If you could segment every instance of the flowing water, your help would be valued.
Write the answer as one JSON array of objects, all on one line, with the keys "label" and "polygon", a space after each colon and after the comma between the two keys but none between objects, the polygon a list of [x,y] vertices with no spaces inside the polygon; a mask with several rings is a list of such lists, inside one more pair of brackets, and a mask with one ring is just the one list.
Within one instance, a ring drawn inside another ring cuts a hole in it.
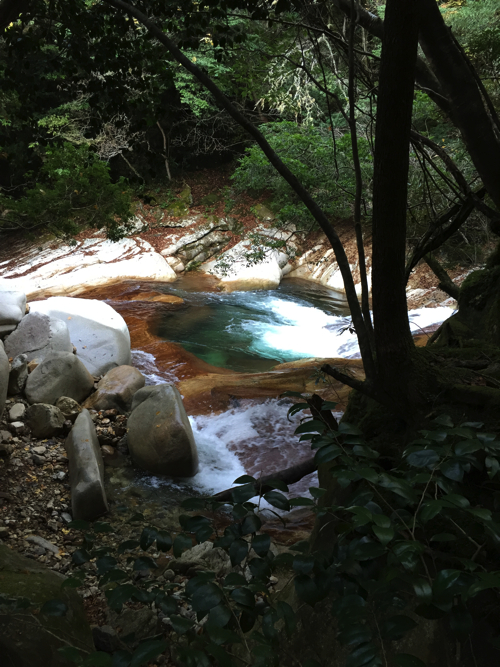
[{"label": "flowing water", "polygon": [[[299,280],[284,280],[278,289],[266,291],[224,293],[203,290],[204,284],[196,275],[187,276],[170,285],[155,285],[154,289],[182,297],[186,305],[180,310],[165,310],[157,326],[157,335],[184,348],[210,364],[240,372],[260,372],[268,370],[277,363],[312,357],[359,357],[359,351],[345,302],[339,294],[322,286]],[[307,442],[299,443],[294,431],[299,422],[299,414],[289,421],[287,415],[289,404],[281,399],[235,401],[230,409],[220,414],[190,416],[200,458],[200,473],[188,480],[169,480],[135,473],[136,483],[162,497],[173,499],[195,492],[205,494],[220,491],[233,485],[233,480],[245,473],[257,476],[286,468],[312,456]],[[148,384],[176,380],[175,371],[158,368],[154,356],[141,350],[134,350],[134,363],[146,376]],[[409,313],[412,328],[415,332],[446,319],[451,313],[450,308],[418,309]],[[304,494],[315,480],[313,475],[293,486],[294,494]]]}]

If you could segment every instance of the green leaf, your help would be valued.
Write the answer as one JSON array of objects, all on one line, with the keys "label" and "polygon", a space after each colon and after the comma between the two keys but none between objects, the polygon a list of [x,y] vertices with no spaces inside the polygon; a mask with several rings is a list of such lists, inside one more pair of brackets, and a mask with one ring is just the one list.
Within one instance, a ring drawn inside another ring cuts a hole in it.
[{"label": "green leaf", "polygon": [[139,522],[137,521],[143,522],[144,520],[144,515],[141,513],[135,513],[129,518],[128,523]]},{"label": "green leaf", "polygon": [[279,600],[276,605],[276,610],[279,618],[284,620],[286,633],[290,636],[295,632],[297,623],[296,615],[291,606],[287,603],[283,601]]},{"label": "green leaf", "polygon": [[114,651],[112,658],[112,663],[111,667],[129,667],[131,658],[131,654],[127,651],[124,650]]},{"label": "green leaf", "polygon": [[482,444],[477,440],[465,440],[456,444],[454,447],[455,454],[458,456],[464,456],[475,452],[482,448]]},{"label": "green leaf", "polygon": [[264,495],[264,499],[270,504],[275,507],[281,510],[289,511],[290,507],[290,503],[288,499],[283,494],[278,491],[270,491]]},{"label": "green leaf", "polygon": [[113,533],[114,529],[109,523],[105,522],[95,522],[93,525],[93,529],[95,533]]},{"label": "green leaf", "polygon": [[440,513],[443,508],[443,503],[438,500],[430,500],[423,503],[420,510],[419,515],[420,520],[425,523],[434,518]]},{"label": "green leaf", "polygon": [[353,453],[357,456],[365,458],[375,459],[379,457],[379,453],[367,446],[363,445],[355,445],[353,448]]},{"label": "green leaf", "polygon": [[339,425],[339,433],[346,435],[358,435],[362,437],[363,433],[358,427],[343,421]]},{"label": "green leaf", "polygon": [[413,619],[408,616],[402,615],[397,615],[385,620],[381,625],[381,634],[384,639],[394,640],[402,638],[406,633],[414,628],[417,624]]},{"label": "green leaf", "polygon": [[72,560],[74,564],[78,566],[90,561],[91,557],[87,550],[83,549],[79,549],[72,553]]},{"label": "green leaf", "polygon": [[244,503],[252,498],[257,495],[258,495],[254,485],[252,484],[245,484],[240,487],[236,487],[231,494],[234,503]]},{"label": "green leaf", "polygon": [[309,491],[313,497],[314,498],[318,499],[322,497],[326,494],[327,490],[322,488],[316,487],[311,487],[310,486]]},{"label": "green leaf", "polygon": [[443,506],[451,507],[466,508],[470,507],[470,503],[467,498],[458,494],[448,494],[441,499],[441,502],[445,505]]},{"label": "green leaf", "polygon": [[110,556],[105,556],[102,558],[97,559],[96,563],[97,571],[99,575],[103,575],[107,572],[112,569],[117,565],[117,561],[114,557]]},{"label": "green leaf", "polygon": [[206,504],[206,500],[199,498],[187,498],[181,502],[181,508],[191,511],[196,511],[203,510]]},{"label": "green leaf", "polygon": [[456,536],[450,533],[438,533],[430,538],[430,541],[441,542],[445,542],[454,541],[458,538]]},{"label": "green leaf", "polygon": [[173,542],[171,535],[166,531],[161,530],[157,532],[156,541],[157,549],[162,552],[168,552],[172,548]]},{"label": "green leaf", "polygon": [[308,604],[313,605],[318,601],[320,597],[315,581],[307,575],[301,574],[295,576],[294,584],[297,596],[302,600]]},{"label": "green leaf", "polygon": [[459,462],[455,460],[449,460],[441,464],[439,468],[442,474],[449,479],[453,481],[462,481],[464,472]]},{"label": "green leaf", "polygon": [[149,557],[140,557],[135,560],[133,566],[133,571],[140,571],[152,569],[157,569],[158,565],[156,564],[155,560]]},{"label": "green leaf", "polygon": [[68,610],[67,606],[64,602],[60,600],[55,599],[45,602],[40,609],[40,613],[49,616],[53,616],[58,617],[65,616]]},{"label": "green leaf", "polygon": [[108,603],[111,608],[116,611],[120,611],[124,603],[134,598],[137,591],[136,587],[130,584],[124,584],[117,587],[110,591],[106,591],[106,596],[108,600]]},{"label": "green leaf", "polygon": [[461,638],[461,640],[470,635],[473,629],[473,620],[471,615],[463,603],[461,603],[453,607],[449,616],[450,628],[455,635],[456,636]]},{"label": "green leaf", "polygon": [[242,530],[242,535],[246,535],[256,533],[260,528],[262,524],[261,520],[256,513],[252,513],[245,517],[241,526]]},{"label": "green leaf", "polygon": [[212,626],[221,627],[225,627],[231,618],[232,614],[231,610],[225,605],[220,604],[210,610],[208,617],[207,624]]},{"label": "green leaf", "polygon": [[234,572],[230,572],[225,578],[224,582],[224,586],[241,586],[241,585],[245,586],[247,583],[246,578],[242,574]]},{"label": "green leaf", "polygon": [[410,454],[406,457],[408,464],[414,467],[420,468],[427,467],[432,468],[439,461],[440,457],[434,450],[425,449],[414,452]]},{"label": "green leaf", "polygon": [[191,605],[196,612],[206,612],[217,606],[223,599],[223,594],[220,588],[215,583],[202,583],[196,587],[195,591],[191,599]]},{"label": "green leaf", "polygon": [[135,540],[126,540],[118,546],[117,550],[117,554],[122,554],[126,552],[126,551],[130,551],[138,547],[139,546],[139,542]]},{"label": "green leaf", "polygon": [[143,551],[145,551],[154,543],[157,538],[157,529],[151,526],[147,526],[143,528],[140,538],[140,546]]},{"label": "green leaf", "polygon": [[394,538],[395,532],[391,526],[387,528],[378,526],[372,526],[373,531],[380,541],[384,546],[390,542]]},{"label": "green leaf", "polygon": [[410,654],[405,654],[401,653],[393,656],[392,661],[396,667],[426,667],[425,663],[417,657]]},{"label": "green leaf", "polygon": [[454,595],[455,585],[461,575],[461,571],[453,569],[445,569],[438,572],[434,580],[433,587],[433,594],[438,601],[451,599],[449,598]]},{"label": "green leaf", "polygon": [[315,557],[306,555],[299,554],[294,556],[293,563],[293,569],[297,572],[303,574],[309,574],[313,571],[315,564]]},{"label": "green leaf", "polygon": [[289,501],[290,505],[290,507],[305,506],[314,506],[315,502],[310,498],[300,497],[296,497],[298,498],[293,498]]},{"label": "green leaf", "polygon": [[487,473],[490,479],[494,477],[500,469],[500,464],[497,458],[489,456],[487,456],[485,460],[485,464],[487,469]]},{"label": "green leaf", "polygon": [[255,478],[249,475],[243,475],[235,480],[234,479],[234,484],[239,484],[256,483],[257,481]]},{"label": "green leaf", "polygon": [[352,625],[338,633],[338,639],[341,644],[352,646],[356,646],[370,641],[372,634],[369,626],[364,624],[362,625]]},{"label": "green leaf", "polygon": [[325,423],[321,420],[317,419],[313,419],[305,422],[299,425],[295,430],[295,435],[298,435],[306,433],[317,433],[321,434],[327,428]]},{"label": "green leaf", "polygon": [[194,622],[181,616],[175,614],[170,616],[170,622],[174,631],[180,635],[184,634],[190,630],[193,626]]},{"label": "green leaf", "polygon": [[98,651],[89,655],[82,663],[83,667],[111,667],[112,663],[112,657],[107,653]]},{"label": "green leaf", "polygon": [[429,602],[432,598],[432,588],[428,580],[421,577],[413,580],[413,585],[415,593],[420,603],[425,602]]},{"label": "green leaf", "polygon": [[253,538],[252,543],[252,547],[256,554],[262,557],[266,556],[269,550],[271,543],[270,535],[264,534],[262,535],[257,535]]},{"label": "green leaf", "polygon": [[470,597],[472,597],[481,591],[491,588],[500,588],[500,572],[478,572],[475,576],[477,577],[477,581],[469,588],[468,595]]},{"label": "green leaf", "polygon": [[285,493],[289,492],[289,489],[287,485],[282,480],[276,479],[272,479],[267,481],[266,482],[266,486],[275,489],[277,489]]},{"label": "green leaf", "polygon": [[245,540],[240,539],[233,541],[229,549],[229,555],[233,566],[241,563],[247,556],[249,547],[248,543]]},{"label": "green leaf", "polygon": [[340,456],[343,452],[342,448],[335,444],[332,444],[321,447],[316,453],[315,456],[315,463],[318,465],[334,460]]},{"label": "green leaf", "polygon": [[181,533],[176,536],[173,545],[173,553],[175,558],[179,558],[185,550],[192,548],[192,538],[185,534]]},{"label": "green leaf", "polygon": [[65,647],[58,648],[57,651],[59,653],[65,658],[70,661],[78,665],[81,665],[83,661],[83,657],[85,654],[81,651],[71,646],[63,646]]},{"label": "green leaf", "polygon": [[235,602],[245,607],[253,608],[255,605],[255,598],[253,593],[247,588],[241,587],[231,591],[230,596]]},{"label": "green leaf", "polygon": [[362,667],[366,665],[372,661],[377,655],[377,648],[372,644],[364,644],[358,648],[353,651],[347,658],[346,663],[346,667]]},{"label": "green leaf", "polygon": [[438,424],[446,427],[453,428],[454,425],[449,415],[438,415],[440,416],[436,417],[433,421]]}]

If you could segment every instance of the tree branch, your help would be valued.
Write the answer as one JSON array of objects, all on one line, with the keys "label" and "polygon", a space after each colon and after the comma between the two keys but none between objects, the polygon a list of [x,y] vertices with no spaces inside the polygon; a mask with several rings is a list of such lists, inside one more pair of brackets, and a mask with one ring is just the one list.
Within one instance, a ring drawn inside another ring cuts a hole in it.
[{"label": "tree branch", "polygon": [[430,254],[426,254],[423,259],[431,269],[440,282],[438,286],[440,289],[456,300],[458,300],[459,291],[459,287],[455,285],[445,270],[434,256]]}]

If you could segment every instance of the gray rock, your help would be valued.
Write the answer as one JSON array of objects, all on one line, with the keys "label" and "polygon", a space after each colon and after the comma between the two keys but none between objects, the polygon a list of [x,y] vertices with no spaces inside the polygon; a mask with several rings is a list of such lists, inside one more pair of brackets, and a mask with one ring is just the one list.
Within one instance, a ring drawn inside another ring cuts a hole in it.
[{"label": "gray rock", "polygon": [[62,396],[68,397],[80,402],[90,394],[94,385],[94,380],[83,364],[74,354],[67,352],[55,352],[46,357],[34,370],[28,377],[25,389],[25,395],[30,403],[44,403],[53,404]]},{"label": "gray rock", "polygon": [[12,435],[9,431],[1,430],[0,433],[0,442],[7,442],[11,440],[12,440]]},{"label": "gray rock", "polygon": [[8,395],[15,395],[21,393],[24,389],[28,375],[28,369],[27,365],[28,359],[26,354],[19,354],[12,360],[9,377],[8,390]]},{"label": "gray rock", "polygon": [[25,433],[26,429],[26,428],[24,423],[20,421],[16,421],[9,424],[8,427],[12,434],[17,435],[21,435]]},{"label": "gray rock", "polygon": [[47,449],[45,446],[35,446],[37,447],[33,447],[32,450],[33,452],[39,455],[43,455],[46,453]]},{"label": "gray rock", "polygon": [[222,548],[214,547],[212,541],[206,541],[195,546],[184,552],[180,558],[173,560],[169,563],[169,567],[176,573],[185,573],[192,568],[197,569],[205,569],[216,572],[219,577],[227,574],[232,571],[232,564],[229,556]]},{"label": "gray rock", "polygon": [[46,460],[45,456],[34,454],[32,456],[32,460],[35,465],[39,465],[39,466],[43,465],[47,462],[47,458]]},{"label": "gray rock", "polygon": [[36,361],[40,362],[53,352],[72,352],[73,348],[70,339],[68,328],[63,320],[45,315],[37,312],[30,312],[22,321],[14,332],[5,339],[5,348],[9,357],[15,357],[20,354],[25,354],[28,361]]},{"label": "gray rock", "polygon": [[104,486],[104,465],[94,425],[88,411],[84,409],[76,420],[72,430],[68,436],[65,444],[69,462],[69,477],[71,490],[72,514],[74,519],[92,520],[109,511]]},{"label": "gray rock", "polygon": [[14,422],[23,420],[26,412],[26,406],[22,403],[16,403],[10,408],[9,413],[9,421]]},{"label": "gray rock", "polygon": [[37,312],[61,319],[66,323],[70,332],[71,339],[77,350],[77,354],[92,375],[98,376],[103,375],[112,368],[122,365],[127,365],[131,364],[130,337],[125,321],[113,308],[104,302],[95,300],[66,297],[52,297],[45,301],[30,303],[32,312]]},{"label": "gray rock", "polygon": [[76,419],[80,413],[82,409],[78,402],[71,398],[64,396],[56,400],[56,407],[62,412],[65,417],[73,423]]},{"label": "gray rock", "polygon": [[[37,403],[30,406],[27,411],[27,423],[31,430],[33,436],[41,439],[50,437],[61,432],[65,419],[64,415],[58,408],[53,405],[41,403]],[[38,454],[44,454],[44,452],[35,451],[42,448],[37,448],[32,449]]]},{"label": "gray rock", "polygon": [[111,409],[115,408],[121,412],[129,412],[133,398],[136,392],[144,386],[145,382],[145,378],[135,367],[124,365],[112,369],[101,379],[97,386],[96,392],[89,397],[84,405],[85,408],[98,410],[96,411]]},{"label": "gray rock", "polygon": [[51,542],[39,536],[35,535],[28,535],[23,538],[28,542],[33,543],[43,548],[44,550],[49,551],[55,554],[59,554],[59,548]]},{"label": "gray rock", "polygon": [[97,626],[92,628],[92,634],[96,650],[108,653],[111,653],[127,647],[120,640],[114,628],[109,625],[105,625],[101,627]]},{"label": "gray rock", "polygon": [[124,608],[120,613],[110,610],[107,613],[108,624],[115,629],[120,629],[119,639],[128,639],[133,647],[137,646],[138,642],[141,640],[155,635],[157,626],[157,614],[150,609],[146,608],[133,610],[133,609]]},{"label": "gray rock", "polygon": [[0,341],[0,418],[1,418],[4,408],[7,396],[8,387],[9,379],[9,363],[7,355],[5,351],[3,342]]},{"label": "gray rock", "polygon": [[16,325],[0,325],[0,339],[5,339],[5,337],[11,334],[16,329]]},{"label": "gray rock", "polygon": [[26,309],[26,296],[23,292],[17,291],[6,291],[0,290],[0,325],[17,325],[25,315]]},{"label": "gray rock", "polygon": [[171,384],[162,384],[141,389],[134,395],[131,414],[128,421],[128,445],[132,459],[137,466],[152,473],[178,477],[191,477],[198,471],[198,455],[191,427],[178,390]]},{"label": "gray rock", "polygon": [[[91,632],[85,614],[82,602],[76,591],[60,587],[64,581],[63,576],[46,568],[36,561],[22,556],[6,546],[0,544],[0,594],[8,598],[24,598],[30,601],[29,608],[17,608],[15,614],[5,613],[0,614],[0,661],[3,667],[69,667],[70,662],[57,649],[70,645],[77,647],[87,653],[93,652],[94,648]],[[68,611],[65,615],[58,617],[35,613],[46,602],[54,599],[62,601],[66,606]]]}]

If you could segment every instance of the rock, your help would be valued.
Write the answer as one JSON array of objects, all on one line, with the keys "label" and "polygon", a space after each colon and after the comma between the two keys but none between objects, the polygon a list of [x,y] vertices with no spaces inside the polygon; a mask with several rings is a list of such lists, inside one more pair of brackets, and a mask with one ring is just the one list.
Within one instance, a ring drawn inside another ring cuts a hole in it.
[{"label": "rock", "polygon": [[39,364],[38,361],[34,360],[30,362],[28,362],[27,366],[28,372],[29,374],[33,372],[33,370],[35,370]]},{"label": "rock", "polygon": [[[76,591],[60,587],[64,581],[63,576],[46,568],[39,563],[23,556],[0,544],[0,595],[10,599],[26,599],[30,601],[30,607],[17,607],[15,614],[3,612],[0,616],[0,645],[1,665],[7,667],[69,667],[73,663],[62,656],[58,649],[69,645],[77,647],[87,653],[93,652],[94,648],[91,632],[87,621],[82,603]],[[62,616],[51,616],[36,612],[46,601],[59,600],[67,607],[67,612]]]},{"label": "rock", "polygon": [[25,389],[25,394],[29,403],[44,403],[53,404],[62,396],[72,398],[79,402],[85,399],[91,392],[94,386],[94,380],[80,359],[72,353],[66,352],[55,352],[46,357],[28,377]]},{"label": "rock", "polygon": [[89,409],[102,410],[106,410],[115,408],[121,412],[128,412],[131,406],[133,397],[136,392],[144,386],[145,382],[145,378],[135,367],[124,365],[112,369],[101,379],[97,386],[97,391],[88,398],[83,407]]},{"label": "rock", "polygon": [[24,423],[19,421],[15,421],[15,422],[10,423],[8,427],[13,435],[21,435],[25,433],[26,428]]},{"label": "rock", "polygon": [[183,305],[185,302],[183,298],[173,295],[169,294],[165,294],[155,291],[151,291],[149,292],[140,292],[137,294],[131,296],[129,300],[135,301],[139,300],[140,301],[157,302],[179,306]]},{"label": "rock", "polygon": [[[30,406],[27,411],[27,421],[33,436],[41,439],[50,437],[61,432],[65,419],[63,414],[55,405],[37,403]],[[32,449],[38,454],[46,452],[36,451],[42,447],[37,447]]]},{"label": "rock", "polygon": [[57,400],[55,404],[58,409],[63,413],[63,415],[73,423],[81,412],[82,408],[78,402],[71,398],[63,396]]},{"label": "rock", "polygon": [[92,520],[109,511],[104,486],[104,466],[94,425],[88,410],[84,409],[76,420],[72,430],[68,436],[65,444],[69,462],[69,478],[71,490],[72,514],[74,519]]},{"label": "rock", "polygon": [[64,297],[53,297],[44,301],[32,302],[31,307],[33,312],[44,313],[52,317],[60,318],[67,324],[72,341],[77,349],[77,355],[92,375],[97,376],[103,375],[112,368],[122,365],[129,365],[131,361],[130,342],[130,335],[124,319],[110,306],[104,302],[95,300]]},{"label": "rock", "polygon": [[242,291],[266,289],[274,289],[279,286],[282,277],[279,261],[280,257],[277,251],[267,250],[263,261],[250,265],[245,255],[250,249],[246,247],[249,242],[240,242],[221,256],[230,263],[227,272],[217,268],[214,260],[201,266],[202,270],[211,273],[219,278],[225,291]]},{"label": "rock", "polygon": [[37,447],[33,447],[32,450],[33,452],[39,455],[43,455],[46,453],[47,449],[45,446],[35,446]]},{"label": "rock", "polygon": [[0,339],[5,339],[5,337],[9,335],[16,329],[16,325],[0,325]]},{"label": "rock", "polygon": [[24,418],[26,411],[26,406],[22,403],[16,403],[10,408],[9,413],[9,420],[12,422],[20,421]]},{"label": "rock", "polygon": [[39,536],[33,535],[28,535],[23,538],[28,542],[33,543],[43,548],[44,550],[49,551],[55,554],[59,554],[59,548],[51,542]]},{"label": "rock", "polygon": [[123,608],[120,614],[110,609],[107,613],[107,620],[109,625],[115,629],[120,629],[119,637],[124,640],[128,639],[133,647],[137,646],[138,642],[143,639],[156,635],[157,621],[157,614],[152,610],[147,608],[133,609]]},{"label": "rock", "polygon": [[1,430],[0,433],[0,442],[7,442],[11,440],[12,440],[12,435],[9,431]]},{"label": "rock", "polygon": [[223,576],[229,573],[232,569],[231,561],[229,556],[222,548],[214,547],[212,541],[206,541],[191,548],[183,553],[181,557],[170,562],[169,567],[176,573],[185,573],[192,568],[201,569],[206,569],[214,572],[219,576]]},{"label": "rock", "polygon": [[108,653],[113,653],[119,649],[126,648],[119,639],[114,628],[109,625],[105,625],[101,627],[97,626],[92,628],[92,634],[96,650]]},{"label": "rock", "polygon": [[24,389],[28,375],[27,355],[23,354],[19,354],[12,360],[8,385],[8,395],[16,395],[21,393]]},{"label": "rock", "polygon": [[3,342],[0,341],[0,418],[1,418],[4,408],[7,396],[8,387],[9,379],[9,363],[7,355],[5,351]]},{"label": "rock", "polygon": [[21,354],[26,355],[28,361],[36,361],[40,362],[52,352],[72,352],[72,347],[68,328],[62,319],[37,312],[32,312],[26,315],[15,331],[8,336],[5,341],[5,348],[9,357],[15,357]]},{"label": "rock", "polygon": [[33,454],[32,456],[32,460],[34,464],[40,466],[44,465],[47,461],[46,457],[41,455]]},{"label": "rock", "polygon": [[132,402],[132,412],[128,421],[128,445],[133,462],[141,468],[153,473],[177,477],[191,477],[198,471],[198,455],[191,427],[178,390],[171,384],[162,384],[141,389],[135,395]]},{"label": "rock", "polygon": [[17,325],[25,315],[26,309],[26,296],[23,292],[17,291],[9,291],[0,289],[0,325]]}]

